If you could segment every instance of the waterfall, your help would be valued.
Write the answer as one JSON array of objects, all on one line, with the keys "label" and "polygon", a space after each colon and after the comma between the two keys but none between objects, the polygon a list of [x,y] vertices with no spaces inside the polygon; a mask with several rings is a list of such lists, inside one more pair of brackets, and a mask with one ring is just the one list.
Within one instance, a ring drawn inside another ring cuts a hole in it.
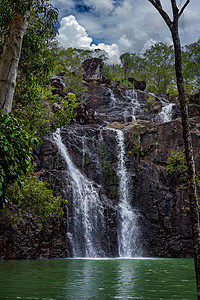
[{"label": "waterfall", "polygon": [[135,212],[131,206],[130,191],[130,180],[125,164],[125,150],[124,135],[122,131],[117,129],[111,129],[116,132],[118,145],[118,169],[117,171],[119,179],[119,193],[118,216],[118,237],[119,257],[131,257],[139,255],[139,250],[136,242],[138,237],[137,216]]},{"label": "waterfall", "polygon": [[172,117],[172,110],[174,106],[174,104],[172,103],[167,103],[163,101],[160,99],[162,103],[162,109],[160,113],[158,114],[157,119],[158,122],[167,122],[171,121]]},{"label": "waterfall", "polygon": [[[66,180],[70,180],[67,184],[67,191],[71,196],[71,210],[70,215],[68,218],[69,222],[67,235],[71,242],[73,257],[103,257],[112,255],[109,248],[105,248],[106,242],[110,240],[109,233],[108,224],[105,219],[104,215],[105,211],[105,197],[103,202],[99,195],[101,187],[96,184],[84,175],[73,162],[66,147],[62,141],[60,130],[58,130],[53,135],[53,139],[57,146],[66,165]],[[130,177],[127,171],[125,163],[125,151],[124,134],[120,129],[106,128],[103,131],[112,130],[115,134],[115,139],[117,143],[117,170],[116,172],[119,179],[119,199],[118,204],[115,205],[116,217],[116,247],[118,243],[118,253],[119,257],[131,257],[138,256],[139,252],[137,245],[137,240],[139,235],[137,227],[137,215],[131,205],[131,200]],[[85,137],[82,137],[81,142],[83,148],[85,147]],[[100,141],[103,141],[102,131],[100,130]],[[82,154],[85,156],[87,149],[83,149]],[[100,162],[96,162],[97,166]],[[114,244],[110,247],[113,248]]]},{"label": "waterfall", "polygon": [[86,178],[78,169],[72,161],[66,148],[61,139],[60,128],[53,135],[53,139],[57,146],[63,158],[67,165],[68,176],[69,175],[71,179],[72,194],[73,200],[73,211],[74,209],[73,223],[71,227],[71,231],[68,232],[68,236],[71,240],[73,252],[73,257],[95,257],[104,256],[100,244],[99,229],[104,223],[103,208],[98,192],[97,188],[94,186],[93,182]]},{"label": "waterfall", "polygon": [[108,89],[110,94],[110,102],[109,106],[115,108],[118,102],[114,95],[113,90],[112,89]]},{"label": "waterfall", "polygon": [[138,100],[137,92],[135,90],[131,89],[132,90],[126,90],[126,99],[131,102],[132,112],[132,121],[135,121],[136,119],[135,115],[136,115],[137,110],[141,109],[140,108],[140,104]]}]

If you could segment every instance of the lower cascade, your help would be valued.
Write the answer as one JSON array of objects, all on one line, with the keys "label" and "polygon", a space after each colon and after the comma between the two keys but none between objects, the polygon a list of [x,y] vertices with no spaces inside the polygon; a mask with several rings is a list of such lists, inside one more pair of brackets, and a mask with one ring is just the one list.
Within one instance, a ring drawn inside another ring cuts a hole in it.
[{"label": "lower cascade", "polygon": [[[69,181],[68,185],[71,186],[72,201],[73,201],[71,213],[74,216],[68,216],[68,237],[72,246],[73,257],[109,257],[113,255],[106,245],[110,243],[109,231],[107,221],[104,216],[106,203],[106,196],[102,199],[100,196],[100,192],[101,187],[85,176],[73,162],[64,143],[62,141],[60,129],[53,134],[53,139],[57,146],[66,165],[67,177]],[[125,164],[125,150],[124,135],[122,131],[118,129],[104,128],[103,132],[109,131],[113,131],[117,146],[117,167],[116,172],[119,183],[119,198],[113,208],[116,212],[116,223],[117,247],[115,256],[124,257],[142,256],[137,246],[137,240],[139,236],[139,232],[137,226],[137,215],[131,205],[131,194],[129,186],[129,176]],[[102,131],[100,131],[100,142],[102,143]],[[85,156],[85,149],[83,149],[81,153]]]},{"label": "lower cascade", "polygon": [[139,255],[137,246],[136,241],[138,237],[137,216],[130,204],[130,191],[129,184],[130,186],[129,177],[126,169],[125,162],[125,150],[124,135],[121,130],[115,129],[117,135],[118,147],[118,166],[119,188],[119,193],[120,197],[119,201],[118,210],[119,219],[118,224],[118,234],[119,256],[122,257],[130,257]]},{"label": "lower cascade", "polygon": [[103,254],[100,248],[98,250],[99,244],[96,240],[98,236],[96,234],[98,230],[99,222],[104,225],[103,214],[103,207],[100,201],[97,189],[94,187],[93,183],[86,178],[78,169],[74,164],[71,159],[66,148],[61,139],[60,130],[57,130],[53,137],[67,165],[67,169],[71,180],[74,214],[73,220],[73,224],[70,224],[71,229],[68,233],[72,245],[73,255],[75,257],[97,257]]}]

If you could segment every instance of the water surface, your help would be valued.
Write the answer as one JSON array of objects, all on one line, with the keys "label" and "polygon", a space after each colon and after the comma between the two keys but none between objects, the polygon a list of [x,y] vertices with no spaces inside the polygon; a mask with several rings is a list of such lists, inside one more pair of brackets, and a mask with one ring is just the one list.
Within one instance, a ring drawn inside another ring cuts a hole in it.
[{"label": "water surface", "polygon": [[51,300],[58,299],[66,300],[102,299],[100,300],[119,299],[149,299],[153,300],[162,299],[169,299],[188,300],[197,299],[195,288],[195,283],[194,264],[192,259],[59,259],[55,260],[15,261],[0,261],[0,300],[13,299],[42,299]]}]

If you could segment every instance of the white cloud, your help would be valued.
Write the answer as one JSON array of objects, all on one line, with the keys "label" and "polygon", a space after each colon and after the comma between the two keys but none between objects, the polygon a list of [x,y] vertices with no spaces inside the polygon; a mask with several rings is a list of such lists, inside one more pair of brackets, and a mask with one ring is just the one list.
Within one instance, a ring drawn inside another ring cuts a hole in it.
[{"label": "white cloud", "polygon": [[123,22],[127,20],[128,19],[130,19],[133,15],[134,10],[133,9],[131,2],[127,1],[124,1],[122,5],[123,6],[118,6],[115,10],[115,17],[119,17],[119,18],[124,21]]},{"label": "white cloud", "polygon": [[123,34],[119,39],[119,43],[120,49],[125,50],[124,52],[128,52],[128,50],[130,51],[132,46],[132,42],[131,41],[127,36],[127,34]]},{"label": "white cloud", "polygon": [[119,58],[120,55],[119,50],[117,45],[113,43],[112,45],[107,45],[103,43],[99,43],[98,45],[92,44],[92,38],[89,37],[84,27],[79,24],[74,16],[70,15],[71,16],[65,17],[61,20],[61,26],[59,30],[59,34],[57,38],[61,45],[65,48],[70,48],[68,47],[77,48],[84,48],[92,50],[99,49],[100,49],[106,52],[106,56],[108,56],[108,60],[107,63],[112,64],[116,63],[120,63]]},{"label": "white cloud", "polygon": [[105,43],[101,43],[97,45],[93,44],[92,45],[90,48],[92,49],[90,50],[100,49],[104,51],[108,54],[108,58],[107,63],[110,64],[120,64],[120,61],[119,57],[120,55],[118,46],[115,44],[109,45],[103,44]]},{"label": "white cloud", "polygon": [[146,42],[143,47],[141,51],[141,53],[143,53],[147,50],[152,46],[156,44],[158,42],[152,39],[151,39],[147,41]]},{"label": "white cloud", "polygon": [[109,14],[113,9],[114,8],[113,5],[113,1],[111,0],[88,0],[84,1],[85,5],[90,6],[97,12],[102,13],[105,15],[105,14]]},{"label": "white cloud", "polygon": [[189,26],[193,25],[194,24],[198,24],[200,19],[200,15],[199,11],[195,11],[188,8],[188,10],[187,8],[181,18],[180,23],[181,27],[186,28]]},{"label": "white cloud", "polygon": [[[138,53],[150,46],[149,41],[166,42],[171,45],[171,40],[170,31],[160,15],[148,0],[143,1],[138,0],[71,0],[51,0],[60,10],[60,19],[64,16],[71,14],[75,17],[74,21],[77,23],[72,26],[66,19],[64,31],[64,17],[60,31],[60,35],[58,38],[64,47],[90,47],[92,43],[105,45],[111,48],[106,50],[113,52],[112,44],[116,44],[117,50],[120,54],[127,52]],[[193,0],[186,8],[183,15],[180,20],[180,36],[182,45],[197,41],[200,36],[200,0]],[[163,6],[171,15],[171,6],[170,1],[162,0]],[[89,10],[82,10],[77,8],[78,4],[89,7]],[[184,1],[178,0],[177,3],[184,3]]]},{"label": "white cloud", "polygon": [[59,34],[57,38],[61,45],[66,48],[72,47],[73,48],[77,47],[78,48],[83,48],[90,47],[91,41],[92,43],[92,38],[88,37],[88,35],[84,27],[80,25],[79,24],[76,20],[74,16],[70,15],[71,16],[65,17],[61,20],[61,26],[59,30]]}]

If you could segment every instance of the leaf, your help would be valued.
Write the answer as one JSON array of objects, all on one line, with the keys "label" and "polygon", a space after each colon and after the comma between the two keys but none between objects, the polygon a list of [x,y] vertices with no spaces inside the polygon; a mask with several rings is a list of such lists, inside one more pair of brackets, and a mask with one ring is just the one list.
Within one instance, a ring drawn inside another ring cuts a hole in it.
[{"label": "leaf", "polygon": [[9,118],[6,118],[4,121],[5,125],[6,124],[9,122]]}]

